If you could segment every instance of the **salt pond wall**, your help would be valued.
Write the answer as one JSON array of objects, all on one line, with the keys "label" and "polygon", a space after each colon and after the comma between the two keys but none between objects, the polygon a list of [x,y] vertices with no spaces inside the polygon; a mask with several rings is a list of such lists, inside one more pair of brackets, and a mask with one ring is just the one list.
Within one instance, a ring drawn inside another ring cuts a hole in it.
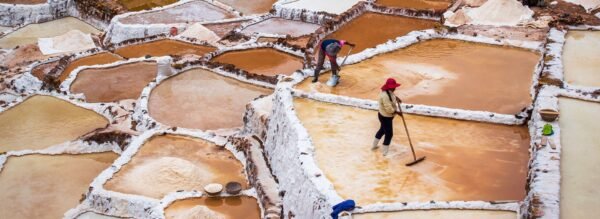
[{"label": "salt pond wall", "polygon": [[6,4],[0,3],[0,26],[15,26],[32,23],[39,23],[48,21],[53,20],[57,18],[63,17],[67,15],[67,11],[68,5],[74,0],[48,0],[48,2],[44,4],[29,5],[11,4]]}]

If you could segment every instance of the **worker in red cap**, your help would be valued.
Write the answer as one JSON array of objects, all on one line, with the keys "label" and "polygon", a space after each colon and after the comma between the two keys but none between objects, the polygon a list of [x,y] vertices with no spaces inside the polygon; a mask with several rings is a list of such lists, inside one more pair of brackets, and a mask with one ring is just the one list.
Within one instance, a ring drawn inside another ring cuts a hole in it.
[{"label": "worker in red cap", "polygon": [[314,83],[318,81],[319,74],[323,67],[324,61],[326,56],[328,58],[331,64],[332,74],[337,77],[339,71],[339,67],[336,60],[337,59],[337,55],[343,46],[347,44],[352,47],[355,47],[355,44],[342,40],[331,39],[327,39],[322,41],[319,47],[319,51],[317,63],[314,73],[314,77],[311,83]]},{"label": "worker in red cap", "polygon": [[380,139],[385,136],[383,144],[382,152],[383,156],[387,155],[393,134],[393,121],[394,117],[397,113],[402,116],[401,110],[397,108],[398,104],[402,102],[399,98],[394,95],[394,90],[398,87],[402,85],[398,83],[393,78],[389,78],[386,82],[381,88],[381,92],[378,98],[379,107],[378,118],[380,122],[380,128],[377,132],[372,146],[372,150],[377,150]]}]

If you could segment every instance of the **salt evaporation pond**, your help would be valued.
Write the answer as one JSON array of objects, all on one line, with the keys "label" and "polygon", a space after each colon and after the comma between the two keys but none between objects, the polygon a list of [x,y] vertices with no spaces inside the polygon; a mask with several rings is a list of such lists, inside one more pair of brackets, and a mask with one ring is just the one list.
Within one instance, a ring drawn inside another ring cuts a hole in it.
[{"label": "salt evaporation pond", "polygon": [[[340,29],[324,38],[327,39],[337,39],[346,40],[356,44],[356,47],[352,50],[352,54],[358,53],[368,48],[372,48],[388,41],[407,34],[410,32],[432,28],[439,24],[439,22],[431,20],[381,14],[372,12],[367,12],[345,24]],[[347,54],[350,47],[346,46],[339,52],[343,55]],[[375,26],[386,28],[373,28]]]},{"label": "salt evaporation pond", "polygon": [[318,12],[324,12],[332,14],[340,14],[350,9],[355,5],[362,0],[329,0],[325,1],[321,0],[294,0],[292,1],[287,1],[281,4],[282,8],[300,9],[304,9],[309,11]]},{"label": "salt evaporation pond", "polygon": [[53,61],[55,62],[49,62],[44,64],[38,65],[31,70],[31,74],[40,80],[43,81],[46,75],[52,71],[59,63],[58,61]]},{"label": "salt evaporation pond", "polygon": [[214,21],[238,17],[238,16],[226,10],[204,1],[200,0],[201,1],[192,1],[187,3],[161,10],[142,13],[132,15],[119,19],[120,22],[126,24],[164,24],[187,23]]},{"label": "salt evaporation pond", "polygon": [[238,27],[243,23],[247,22],[249,20],[242,20],[244,21],[229,22],[221,23],[207,24],[203,24],[203,26],[212,31],[220,37],[222,37],[226,36],[229,32]]},{"label": "salt evaporation pond", "polygon": [[[97,175],[112,164],[118,155],[111,152],[102,153],[75,155],[28,155],[20,157],[9,157],[0,174],[0,198],[5,201],[0,202],[0,218],[22,218],[51,219],[62,218],[66,211],[77,206],[83,194],[87,193],[90,184]],[[69,129],[68,125],[56,129]],[[32,133],[30,137],[36,137]]]},{"label": "salt evaporation pond", "polygon": [[179,0],[150,0],[152,1],[144,0],[118,0],[119,3],[124,6],[129,11],[139,11],[167,5],[177,2]]},{"label": "salt evaporation pond", "polygon": [[115,217],[103,215],[92,212],[86,212],[76,217],[76,219],[118,219],[121,217]]},{"label": "salt evaporation pond", "polygon": [[561,218],[595,218],[599,213],[598,206],[600,206],[600,188],[597,186],[600,181],[600,135],[597,134],[600,129],[600,103],[589,102],[567,98],[559,98],[560,114],[560,133],[562,149],[561,159],[561,185],[560,214]]},{"label": "salt evaporation pond", "polygon": [[242,30],[242,33],[249,35],[256,33],[274,34],[283,35],[289,35],[292,37],[298,37],[309,34],[314,33],[317,29],[321,27],[320,25],[299,21],[289,20],[281,18],[271,18],[249,26]]},{"label": "salt evaporation pond", "polygon": [[391,76],[403,85],[397,89],[396,94],[407,103],[429,105],[471,110],[480,110],[506,114],[516,114],[531,104],[531,96],[532,78],[537,64],[540,58],[540,54],[528,50],[453,40],[441,39],[435,39],[422,42],[390,53],[382,54],[356,64],[343,67],[340,83],[334,89],[323,84],[329,79],[329,74],[320,77],[321,84],[312,84],[310,80],[306,80],[297,87],[303,90],[316,90],[320,92],[367,99],[376,99],[385,80]]},{"label": "salt evaporation pond", "polygon": [[49,2],[46,0],[0,0],[0,3],[9,4],[43,4]]},{"label": "salt evaporation pond", "polygon": [[391,7],[407,8],[420,9],[430,9],[439,10],[446,9],[452,4],[452,0],[377,0],[376,3],[384,6]]},{"label": "salt evaporation pond", "polygon": [[156,77],[158,71],[156,62],[137,62],[108,68],[102,68],[86,69],[78,73],[77,77],[71,86],[70,91],[75,94],[80,93],[84,94],[87,102],[112,102],[127,99],[137,99],[140,95],[143,89]]},{"label": "salt evaporation pond", "polygon": [[244,83],[233,79],[221,76],[207,70],[201,69],[192,69],[164,81],[153,90],[150,96],[149,103],[149,112],[150,116],[160,122],[171,126],[207,130],[213,130],[227,128],[241,127],[243,124],[243,115],[249,102],[262,95],[266,95],[272,92],[271,90],[253,85]]},{"label": "salt evaporation pond", "polygon": [[17,46],[36,43],[38,42],[38,38],[47,38],[62,35],[72,30],[78,30],[85,33],[97,34],[101,32],[92,26],[74,17],[68,17],[38,24],[32,24],[28,25],[0,38],[0,49],[11,49]]},{"label": "salt evaporation pond", "polygon": [[225,197],[223,198],[219,197],[197,198],[176,201],[165,209],[165,217],[168,219],[208,218],[239,219],[257,219],[261,218],[260,210],[256,199],[251,197],[241,196],[237,197]]},{"label": "salt evaporation pond", "polygon": [[207,53],[214,52],[216,48],[208,46],[203,46],[179,41],[175,40],[159,40],[146,43],[139,44],[127,46],[117,49],[116,49],[115,53],[123,57],[128,58],[133,58],[144,57],[148,55],[155,57],[164,56],[168,56],[172,55],[181,56],[189,54],[203,56]]},{"label": "salt evaporation pond", "polygon": [[63,100],[49,96],[33,96],[21,103],[1,113],[0,114],[0,151],[7,151],[31,149],[43,149],[49,146],[71,141],[85,134],[108,125],[107,119],[93,111],[82,108]]},{"label": "salt evaporation pond", "polygon": [[449,219],[453,218],[468,219],[513,219],[517,218],[516,212],[504,211],[471,210],[416,210],[412,211],[389,212],[381,213],[355,214],[353,216],[354,219]]},{"label": "salt evaporation pond", "polygon": [[203,191],[203,187],[211,183],[219,183],[224,185],[232,181],[241,183],[243,188],[248,188],[248,183],[245,175],[243,166],[230,151],[221,149],[216,145],[200,139],[174,135],[154,136],[143,145],[130,161],[105,184],[105,189],[128,194],[135,194],[159,199],[168,194],[179,190],[192,191]]},{"label": "salt evaporation pond", "polygon": [[380,150],[374,151],[370,149],[375,133],[379,127],[376,111],[366,110],[297,98],[294,102],[297,114],[304,127],[308,130],[315,148],[315,160],[343,199],[353,199],[362,205],[373,204],[379,202],[385,203],[418,201],[425,202],[431,201],[520,200],[524,200],[529,157],[529,139],[528,128],[521,126],[509,126],[421,116],[406,115],[407,124],[418,155],[427,157],[426,161],[410,168],[405,167],[405,163],[412,160],[407,138],[400,118],[394,119],[394,136],[388,157],[383,157]]},{"label": "salt evaporation pond", "polygon": [[222,63],[232,64],[239,68],[255,74],[260,74],[268,76],[275,76],[280,74],[289,75],[303,67],[303,61],[301,58],[270,48],[260,48],[258,49],[253,49],[227,52],[212,59],[210,61]]},{"label": "salt evaporation pond", "polygon": [[272,5],[278,0],[254,0],[250,1],[246,0],[220,0],[220,2],[227,4],[243,14],[243,15],[260,14],[268,13],[272,8]]},{"label": "salt evaporation pond", "polygon": [[72,71],[81,66],[85,66],[100,65],[107,64],[124,60],[120,57],[112,53],[108,52],[104,52],[93,55],[79,58],[69,63],[60,75],[58,79],[62,82],[69,77]]},{"label": "salt evaporation pond", "polygon": [[566,40],[563,53],[564,76],[566,82],[573,85],[590,86],[600,87],[600,31],[569,31],[566,36]]}]

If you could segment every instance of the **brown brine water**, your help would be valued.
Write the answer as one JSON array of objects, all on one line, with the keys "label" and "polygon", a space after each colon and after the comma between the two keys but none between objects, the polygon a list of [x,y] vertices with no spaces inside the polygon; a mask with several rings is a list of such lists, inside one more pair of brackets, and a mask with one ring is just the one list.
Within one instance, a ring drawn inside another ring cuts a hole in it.
[{"label": "brown brine water", "polygon": [[[0,199],[5,200],[0,203],[0,218],[25,218],[50,219],[63,218],[63,214],[72,208],[76,208],[82,195],[88,193],[89,185],[97,175],[112,164],[118,155],[111,152],[75,155],[28,155],[20,157],[9,157],[0,174]],[[63,130],[69,126],[59,127]]]},{"label": "brown brine water", "polygon": [[376,3],[384,6],[391,7],[409,8],[418,9],[431,9],[440,10],[448,8],[452,3],[452,0],[377,0]]},{"label": "brown brine water", "polygon": [[164,24],[187,23],[214,21],[238,17],[234,14],[226,10],[209,3],[208,1],[192,1],[187,3],[172,7],[162,10],[146,12],[132,15],[119,19],[119,21],[125,24]]},{"label": "brown brine water", "polygon": [[80,72],[70,88],[71,93],[84,93],[87,102],[112,102],[127,99],[137,99],[140,95],[142,91],[157,75],[157,64],[154,62],[137,62],[109,68],[93,69],[87,69]]},{"label": "brown brine water", "polygon": [[[345,24],[339,29],[333,33],[325,37],[325,39],[331,39],[346,40],[356,44],[356,48],[352,49],[352,54],[358,53],[368,48],[372,48],[388,41],[407,34],[410,32],[432,28],[439,24],[439,22],[431,20],[388,15],[370,12],[367,12]],[[345,56],[349,50],[349,46],[344,46],[340,52],[340,56]]]},{"label": "brown brine water", "polygon": [[62,82],[69,77],[73,70],[81,66],[85,66],[98,65],[107,64],[123,60],[122,58],[112,53],[107,52],[103,52],[97,54],[80,58],[77,59],[68,64],[59,77],[59,80]]},{"label": "brown brine water", "polygon": [[231,181],[240,182],[243,188],[249,188],[244,171],[243,165],[227,150],[222,149],[214,144],[200,139],[174,135],[165,135],[163,136],[156,136],[147,141],[129,162],[122,168],[105,185],[105,189],[123,193],[140,195],[160,199],[169,193],[181,190],[190,191],[203,191],[203,187],[211,183],[219,183],[224,185]]},{"label": "brown brine water", "polygon": [[[225,197],[223,198],[219,197],[197,198],[176,201],[165,209],[165,217],[168,219],[178,219],[201,218],[205,217],[210,218],[239,219],[257,219],[261,218],[260,211],[257,201],[255,198],[243,196],[237,197]],[[214,217],[209,217],[206,215],[214,215]]]},{"label": "brown brine water", "polygon": [[429,105],[471,110],[480,110],[506,114],[516,114],[531,104],[531,91],[533,75],[540,58],[540,54],[528,50],[453,40],[440,39],[426,41],[392,52],[379,55],[359,63],[342,67],[340,84],[332,88],[324,84],[329,78],[329,74],[320,77],[321,84],[312,84],[309,79],[301,83],[297,88],[308,91],[316,91],[373,100],[377,98],[381,87],[388,77],[395,78],[402,86],[396,90],[396,94],[407,103]]},{"label": "brown brine water", "polygon": [[426,160],[409,168],[404,165],[413,159],[401,118],[394,118],[394,135],[388,156],[383,158],[380,150],[372,151],[371,147],[376,131],[380,128],[376,111],[366,110],[297,98],[294,102],[296,112],[300,120],[310,135],[315,149],[315,160],[342,198],[350,198],[364,205],[377,203],[408,202],[414,201],[425,202],[432,200],[441,201],[524,200],[529,157],[529,136],[527,126],[510,126],[421,116],[405,115],[410,134],[418,156],[427,156]]},{"label": "brown brine water", "polygon": [[254,0],[250,1],[246,0],[220,0],[220,2],[224,3],[232,7],[245,15],[258,14],[262,14],[267,13],[272,9],[272,5],[278,0]]},{"label": "brown brine water", "polygon": [[216,48],[207,46],[201,46],[174,40],[160,40],[156,41],[123,47],[116,50],[115,53],[123,57],[128,58],[135,58],[147,56],[147,55],[155,57],[164,56],[174,55],[181,56],[185,55],[190,54],[201,56],[216,50]]},{"label": "brown brine water", "polygon": [[172,126],[208,130],[239,127],[243,126],[243,115],[249,102],[262,95],[266,95],[272,92],[272,90],[241,82],[230,78],[221,76],[207,70],[201,69],[192,69],[164,81],[153,90],[150,96],[149,103],[149,113],[151,117],[162,123]]},{"label": "brown brine water", "polygon": [[119,3],[127,8],[128,11],[139,11],[167,5],[177,2],[179,0],[127,0],[118,0]]},{"label": "brown brine water", "polygon": [[33,96],[21,103],[1,113],[0,114],[0,151],[6,151],[30,149],[34,150],[74,140],[85,134],[108,125],[107,119],[91,110],[79,107],[66,101],[50,96]]},{"label": "brown brine water", "polygon": [[303,65],[303,59],[271,48],[261,48],[259,49],[254,49],[237,51],[227,52],[212,59],[211,61],[223,63],[232,64],[239,68],[252,73],[260,74],[270,76],[274,76],[280,74],[290,75],[295,71],[301,69]]},{"label": "brown brine water", "polygon": [[283,35],[289,35],[292,37],[298,37],[316,32],[317,29],[321,27],[320,25],[299,21],[289,20],[281,18],[271,18],[261,22],[251,25],[242,30],[242,33],[249,35],[256,33],[274,34]]}]

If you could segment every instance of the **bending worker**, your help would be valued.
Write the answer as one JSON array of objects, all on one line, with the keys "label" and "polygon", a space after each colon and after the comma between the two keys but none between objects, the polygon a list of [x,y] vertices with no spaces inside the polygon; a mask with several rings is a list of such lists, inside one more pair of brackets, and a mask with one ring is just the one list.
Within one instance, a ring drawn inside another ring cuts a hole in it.
[{"label": "bending worker", "polygon": [[314,72],[314,78],[311,83],[314,83],[318,81],[319,74],[323,67],[325,56],[327,56],[330,62],[333,75],[338,76],[339,68],[336,59],[339,52],[343,46],[347,44],[352,47],[355,47],[355,44],[342,40],[331,39],[327,39],[322,41],[320,45],[317,64],[316,68]]},{"label": "bending worker", "polygon": [[401,110],[397,108],[399,103],[402,101],[397,97],[394,94],[395,89],[401,85],[396,82],[394,78],[389,78],[386,82],[381,88],[382,91],[379,95],[378,99],[379,107],[378,118],[380,122],[380,127],[375,136],[375,138],[372,146],[372,150],[377,150],[380,139],[385,136],[383,144],[382,152],[383,156],[387,155],[392,138],[393,134],[393,121],[394,117],[397,113],[402,116]]}]

